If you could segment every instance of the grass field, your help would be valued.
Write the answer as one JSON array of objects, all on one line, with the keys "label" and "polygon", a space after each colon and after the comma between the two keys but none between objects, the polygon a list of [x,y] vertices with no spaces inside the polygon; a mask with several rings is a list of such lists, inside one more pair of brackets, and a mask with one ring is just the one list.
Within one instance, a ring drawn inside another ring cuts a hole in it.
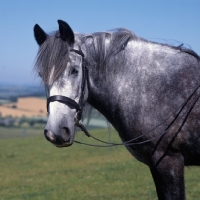
[{"label": "grass field", "polygon": [[[134,159],[124,147],[99,148],[83,146],[75,144],[68,148],[56,148],[43,137],[42,130],[38,129],[16,129],[0,128],[0,200],[92,200],[127,200],[131,199],[142,200],[152,200],[157,199],[153,182],[151,176],[147,167]],[[192,200],[200,200],[200,171],[198,167],[186,168],[186,177],[187,199]],[[100,130],[92,130],[92,134],[102,139],[108,139],[108,134],[106,129]],[[76,139],[86,142],[94,143],[92,139],[82,136],[82,133],[78,133]],[[117,134],[113,131],[111,135],[112,141],[119,141]]]}]

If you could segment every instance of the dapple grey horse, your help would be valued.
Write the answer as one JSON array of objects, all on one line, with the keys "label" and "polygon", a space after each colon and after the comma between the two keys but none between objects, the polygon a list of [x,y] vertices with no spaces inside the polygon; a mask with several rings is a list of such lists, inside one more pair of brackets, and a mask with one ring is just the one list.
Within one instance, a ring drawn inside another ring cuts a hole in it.
[{"label": "dapple grey horse", "polygon": [[200,165],[200,61],[200,57],[192,50],[185,48],[181,45],[177,47],[148,41],[137,36],[129,30],[119,29],[109,32],[99,32],[91,34],[75,34],[66,22],[58,19],[59,30],[47,35],[37,23],[34,28],[34,34],[39,47],[35,68],[45,84],[47,98],[48,120],[44,131],[45,137],[57,147],[66,147],[74,143],[75,125],[80,126],[80,121],[84,107],[87,102],[105,116],[117,131],[123,143],[132,155],[140,161],[149,166],[156,187],[158,198],[164,200],[185,200],[184,173],[184,166],[195,165]]}]

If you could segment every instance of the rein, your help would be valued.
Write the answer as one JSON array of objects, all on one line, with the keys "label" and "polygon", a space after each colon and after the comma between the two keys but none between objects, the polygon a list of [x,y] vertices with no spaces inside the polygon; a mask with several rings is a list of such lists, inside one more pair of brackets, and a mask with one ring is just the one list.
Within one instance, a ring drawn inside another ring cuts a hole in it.
[{"label": "rein", "polygon": [[[93,138],[95,140],[103,143],[107,145],[97,145],[85,143],[83,142],[75,141],[76,143],[89,146],[98,147],[108,147],[119,146],[126,145],[124,146],[138,145],[146,143],[156,139],[161,138],[169,131],[171,127],[179,116],[184,108],[188,103],[190,100],[200,87],[200,83],[195,89],[184,103],[175,111],[170,115],[162,122],[149,131],[137,137],[125,142],[120,143],[116,143],[106,142],[95,137],[89,134],[89,133],[85,127],[80,122],[80,126],[79,126],[84,133],[89,137]],[[171,117],[173,116],[174,114],[175,116],[174,118],[168,126],[163,133],[150,139],[139,142],[133,142],[140,138],[150,133],[155,130],[163,124]],[[197,102],[200,98],[200,93],[192,104],[189,109],[189,111],[184,118],[183,121],[178,129],[175,134],[176,135],[178,134],[184,125],[187,119],[193,108]],[[178,111],[178,112],[176,115],[175,113]]]}]

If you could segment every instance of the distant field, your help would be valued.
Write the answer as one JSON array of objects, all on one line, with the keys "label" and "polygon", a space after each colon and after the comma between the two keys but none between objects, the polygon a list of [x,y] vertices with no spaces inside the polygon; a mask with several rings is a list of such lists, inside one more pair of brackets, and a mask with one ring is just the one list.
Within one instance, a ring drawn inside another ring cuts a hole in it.
[{"label": "distant field", "polygon": [[[18,129],[0,128],[0,200],[82,200],[127,200],[131,199],[142,200],[152,200],[157,199],[154,185],[148,167],[134,159],[126,149],[125,147],[99,148],[83,146],[75,144],[67,148],[56,148],[46,140],[42,134],[43,130],[35,129]],[[196,167],[186,168],[186,176],[187,200],[197,200],[200,196],[200,169]],[[109,135],[106,129],[91,131],[94,136],[107,140]],[[92,139],[85,137],[82,132],[78,132],[76,139],[86,142],[95,143]],[[115,142],[120,142],[119,138],[115,131],[111,131],[111,140]]]},{"label": "distant field", "polygon": [[45,117],[47,115],[46,108],[46,100],[41,98],[33,97],[26,97],[24,98],[18,98],[18,100],[17,102],[9,103],[4,104],[0,106],[0,112],[3,117],[9,116],[16,117],[24,117],[22,116],[31,117],[41,116]]},{"label": "distant field", "polygon": [[1,84],[0,82],[0,99],[11,100],[13,100],[19,97],[32,96],[44,96],[45,94],[45,90],[43,86],[41,85],[25,85],[7,84]]}]

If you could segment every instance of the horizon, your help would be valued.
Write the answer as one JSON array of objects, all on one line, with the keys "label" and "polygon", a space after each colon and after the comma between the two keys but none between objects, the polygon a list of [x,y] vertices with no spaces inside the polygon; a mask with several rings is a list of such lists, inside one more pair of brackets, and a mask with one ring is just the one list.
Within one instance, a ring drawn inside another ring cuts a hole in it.
[{"label": "horizon", "polygon": [[30,1],[22,0],[15,2],[11,0],[2,0],[0,3],[0,14],[1,18],[0,23],[2,29],[0,33],[0,42],[1,46],[0,51],[0,83],[6,84],[27,85],[39,85],[40,81],[33,70],[34,62],[38,48],[33,35],[33,28],[36,23],[40,25],[43,30],[48,33],[58,29],[57,19],[61,19],[68,22],[74,32],[85,33],[91,33],[101,31],[105,31],[117,28],[126,28],[130,30],[140,37],[152,41],[160,43],[166,43],[172,45],[178,45],[183,43],[186,47],[190,48],[200,55],[200,27],[197,23],[200,18],[200,1],[196,0],[192,1],[184,0],[170,0],[166,1],[154,0],[153,2],[137,0],[126,0],[123,4],[121,0],[115,0],[115,2],[104,0],[99,1],[95,0],[81,1],[77,0],[71,1],[67,0],[63,2],[62,0],[57,1],[49,0],[45,0],[38,2],[31,0]]}]

